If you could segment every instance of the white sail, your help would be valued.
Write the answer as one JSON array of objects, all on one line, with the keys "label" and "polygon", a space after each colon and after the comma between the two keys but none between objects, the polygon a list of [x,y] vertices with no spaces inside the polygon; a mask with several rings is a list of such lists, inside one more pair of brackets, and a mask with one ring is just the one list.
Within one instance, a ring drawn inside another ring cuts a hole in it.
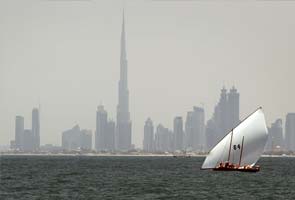
[{"label": "white sail", "polygon": [[[243,121],[234,129],[232,135],[231,132],[224,137],[209,153],[204,162],[201,169],[206,169],[215,168],[220,162],[224,162],[229,161],[230,163],[239,164],[239,161],[241,166],[249,165],[253,166],[258,160],[263,152],[267,139],[268,135],[267,128],[264,115],[261,108],[257,110]],[[244,136],[242,155],[241,156],[242,142]],[[230,148],[230,146],[231,134],[232,136],[232,144]],[[230,155],[230,159],[228,159],[229,153],[231,147]],[[242,160],[240,162],[240,155]]]}]

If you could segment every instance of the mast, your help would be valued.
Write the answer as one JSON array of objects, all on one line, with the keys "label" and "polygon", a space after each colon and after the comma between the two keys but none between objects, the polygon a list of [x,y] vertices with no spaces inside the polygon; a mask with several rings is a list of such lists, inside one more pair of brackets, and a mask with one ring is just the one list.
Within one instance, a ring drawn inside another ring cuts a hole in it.
[{"label": "mast", "polygon": [[231,132],[231,137],[229,149],[228,159],[228,163],[230,160],[230,156],[232,143],[233,132],[233,128]]},{"label": "mast", "polygon": [[241,150],[240,154],[239,165],[240,167],[242,157],[243,149],[244,137],[243,135],[242,142]]}]

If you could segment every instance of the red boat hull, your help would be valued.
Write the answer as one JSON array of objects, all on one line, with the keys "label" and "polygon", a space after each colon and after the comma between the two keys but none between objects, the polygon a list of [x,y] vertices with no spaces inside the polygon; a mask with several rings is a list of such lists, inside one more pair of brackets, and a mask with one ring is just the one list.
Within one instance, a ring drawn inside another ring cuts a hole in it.
[{"label": "red boat hull", "polygon": [[260,171],[260,166],[248,166],[240,167],[233,165],[227,165],[223,166],[218,166],[212,170],[217,171],[232,171],[247,172],[256,172]]}]

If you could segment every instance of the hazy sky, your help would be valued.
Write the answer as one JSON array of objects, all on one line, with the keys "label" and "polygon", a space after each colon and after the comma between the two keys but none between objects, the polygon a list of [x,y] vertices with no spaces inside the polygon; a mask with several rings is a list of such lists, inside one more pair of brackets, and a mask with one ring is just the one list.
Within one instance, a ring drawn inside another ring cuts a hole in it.
[{"label": "hazy sky", "polygon": [[102,101],[111,118],[116,119],[116,108],[118,101],[119,62],[120,48],[120,37],[123,7],[125,7],[127,53],[129,72],[130,107],[133,124],[133,142],[138,146],[142,145],[144,120],[150,116],[156,126],[159,122],[171,129],[174,116],[179,115],[185,117],[187,112],[194,106],[204,105],[207,119],[211,117],[213,109],[219,98],[221,88],[223,84],[228,88],[235,84],[240,93],[241,119],[260,106],[263,106],[268,124],[280,117],[285,118],[286,113],[295,111],[294,79],[295,75],[295,2],[289,1],[208,1],[167,1],[135,0],[131,1],[107,0],[103,1],[81,0],[0,0],[0,144],[8,144],[14,137],[15,115],[23,115],[25,119],[25,128],[31,128],[31,109],[41,103],[41,144],[50,143],[61,144],[61,132],[72,127],[77,123],[83,128],[95,130],[95,119],[97,107]]}]

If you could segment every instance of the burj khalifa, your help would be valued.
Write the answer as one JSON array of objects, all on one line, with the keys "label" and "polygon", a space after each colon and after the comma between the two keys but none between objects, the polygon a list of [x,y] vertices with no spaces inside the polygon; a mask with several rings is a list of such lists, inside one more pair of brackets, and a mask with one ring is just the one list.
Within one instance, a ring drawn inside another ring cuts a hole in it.
[{"label": "burj khalifa", "polygon": [[119,96],[119,101],[117,107],[117,122],[116,133],[117,137],[116,144],[117,150],[122,151],[127,151],[131,149],[131,145],[132,131],[131,126],[132,124],[130,118],[129,105],[129,101],[128,78],[128,65],[126,53],[125,27],[124,11],[123,14],[122,30],[121,35],[121,43],[120,66],[120,78],[118,86],[119,91],[118,98]]}]

